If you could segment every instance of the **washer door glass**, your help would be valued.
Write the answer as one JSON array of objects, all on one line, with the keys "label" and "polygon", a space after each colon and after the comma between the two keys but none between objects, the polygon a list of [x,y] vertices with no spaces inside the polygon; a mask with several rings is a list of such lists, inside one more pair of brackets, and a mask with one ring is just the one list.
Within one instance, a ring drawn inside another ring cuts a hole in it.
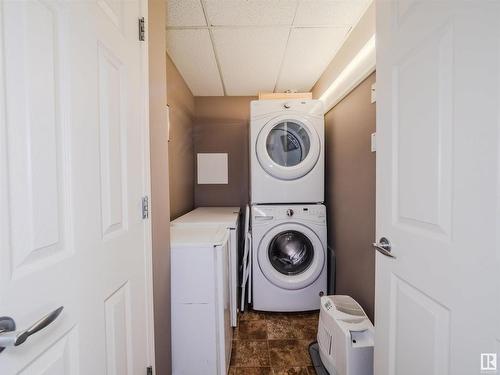
[{"label": "washer door glass", "polygon": [[277,271],[285,275],[297,275],[305,271],[312,263],[314,256],[314,248],[309,238],[300,232],[291,230],[277,234],[270,243],[268,250],[268,254],[270,262]]},{"label": "washer door glass", "polygon": [[269,157],[277,164],[284,167],[291,167],[299,164],[306,158],[309,153],[311,142],[308,132],[305,127],[297,122],[289,121],[283,121],[274,126],[268,134],[266,142],[266,147]]}]

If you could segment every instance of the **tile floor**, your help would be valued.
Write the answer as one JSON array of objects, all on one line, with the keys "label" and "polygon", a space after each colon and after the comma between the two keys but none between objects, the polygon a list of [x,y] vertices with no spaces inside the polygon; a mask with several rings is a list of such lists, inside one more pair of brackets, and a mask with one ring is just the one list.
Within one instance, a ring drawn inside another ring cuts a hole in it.
[{"label": "tile floor", "polygon": [[308,347],[311,342],[316,341],[316,336],[319,312],[295,313],[268,313],[249,311],[239,315],[239,323],[234,333],[233,347],[229,375],[316,375],[309,356]]}]

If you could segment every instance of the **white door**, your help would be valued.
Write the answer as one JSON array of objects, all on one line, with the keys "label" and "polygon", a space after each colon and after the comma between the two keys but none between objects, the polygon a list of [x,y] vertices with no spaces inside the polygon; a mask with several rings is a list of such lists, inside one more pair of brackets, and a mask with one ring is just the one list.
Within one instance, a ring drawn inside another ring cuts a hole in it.
[{"label": "white door", "polygon": [[493,358],[500,348],[499,274],[500,243],[500,1],[377,1],[377,238],[386,237],[392,245],[392,258],[380,252],[376,254],[375,375],[412,375],[477,374],[493,367]]},{"label": "white door", "polygon": [[[44,315],[60,306],[65,308],[57,319],[19,346],[6,348],[0,355],[0,374],[100,375],[146,374],[146,366],[152,363],[150,308],[150,224],[141,218],[141,197],[148,192],[148,164],[145,75],[145,44],[138,41],[138,20],[145,5],[136,0],[122,1],[5,1],[1,2],[0,91],[0,316],[12,316],[20,330],[28,327]],[[0,341],[7,336],[0,332]]]}]

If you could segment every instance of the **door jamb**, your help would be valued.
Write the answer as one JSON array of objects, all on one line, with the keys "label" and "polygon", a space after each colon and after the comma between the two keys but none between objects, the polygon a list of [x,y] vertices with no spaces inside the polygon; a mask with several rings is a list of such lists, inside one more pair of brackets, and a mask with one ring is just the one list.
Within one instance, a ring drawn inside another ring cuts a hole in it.
[{"label": "door jamb", "polygon": [[[147,330],[146,334],[148,349],[148,366],[152,366],[154,374],[155,372],[155,347],[154,324],[154,310],[153,277],[152,230],[151,215],[143,221],[144,229],[144,248],[145,270],[145,299],[147,320],[146,325]],[[143,168],[144,173],[143,180],[143,195],[151,198],[151,181],[150,158],[149,114],[149,53],[147,40],[149,36],[146,34],[146,41],[139,41],[141,53],[141,63],[142,83],[141,94],[144,99],[143,104],[142,122],[143,126]],[[146,24],[145,29],[148,30],[147,23],[149,19],[148,8],[148,0],[139,0],[140,4],[140,14],[144,19]]]}]

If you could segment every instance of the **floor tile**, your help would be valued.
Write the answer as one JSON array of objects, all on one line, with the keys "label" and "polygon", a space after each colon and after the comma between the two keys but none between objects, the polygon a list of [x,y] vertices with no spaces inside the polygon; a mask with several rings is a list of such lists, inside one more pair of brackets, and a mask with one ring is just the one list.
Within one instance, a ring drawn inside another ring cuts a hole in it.
[{"label": "floor tile", "polygon": [[248,320],[246,321],[240,321],[238,326],[235,332],[235,339],[239,340],[244,339],[268,339],[267,330],[267,325],[265,320]]},{"label": "floor tile", "polygon": [[266,319],[269,320],[277,320],[275,319],[281,320],[286,319],[284,320],[303,319],[307,320],[309,319],[314,320],[318,320],[319,316],[319,312],[317,311],[312,311],[310,312],[292,312],[288,313],[284,312],[270,313],[266,313]]},{"label": "floor tile", "polygon": [[238,315],[238,326],[235,331],[229,375],[316,375],[311,363],[308,350],[309,344],[316,340],[319,312],[284,313],[258,312],[251,310]]},{"label": "floor tile", "polygon": [[271,368],[267,367],[231,367],[229,371],[229,375],[273,375]]},{"label": "floor tile", "polygon": [[273,319],[267,321],[267,331],[269,339],[305,339],[313,341],[316,339],[316,336],[318,324],[316,320],[306,319],[296,319]]},{"label": "floor tile", "polygon": [[310,366],[311,363],[308,351],[308,347],[311,341],[309,340],[269,340],[269,352],[271,364],[271,367],[276,368],[286,368],[293,367]]},{"label": "floor tile", "polygon": [[309,375],[308,372],[307,368],[303,367],[291,367],[293,368],[281,369],[274,369],[273,367],[273,375]]},{"label": "floor tile", "polygon": [[266,318],[266,314],[268,313],[251,310],[248,310],[238,315],[240,321],[255,320],[265,320]]},{"label": "floor tile", "polygon": [[238,367],[266,367],[270,366],[269,358],[268,345],[267,340],[235,340],[233,343],[233,348],[231,358],[231,366]]}]

